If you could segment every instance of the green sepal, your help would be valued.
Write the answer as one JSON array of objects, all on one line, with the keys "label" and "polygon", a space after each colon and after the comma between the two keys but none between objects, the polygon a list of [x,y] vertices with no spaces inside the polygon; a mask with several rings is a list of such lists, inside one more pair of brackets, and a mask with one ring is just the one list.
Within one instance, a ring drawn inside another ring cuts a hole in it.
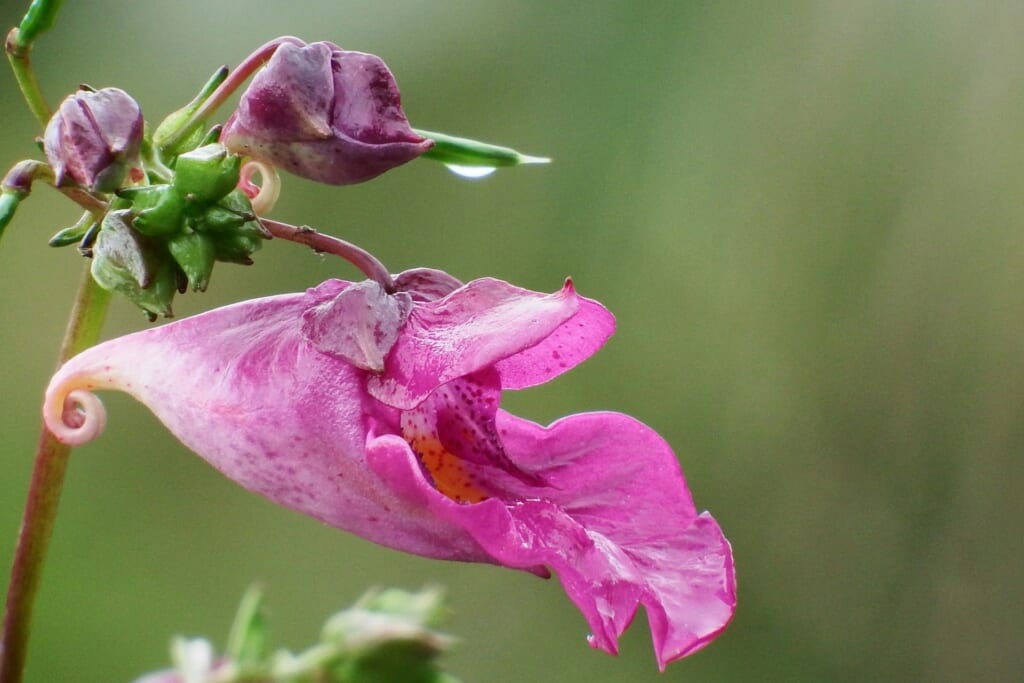
[{"label": "green sepal", "polygon": [[170,253],[181,268],[188,280],[188,284],[193,291],[206,291],[215,261],[216,251],[212,240],[206,235],[195,232],[183,232],[168,239],[167,246]]},{"label": "green sepal", "polygon": [[508,147],[495,145],[461,137],[417,129],[413,131],[423,137],[433,140],[435,144],[421,157],[449,164],[464,166],[493,167],[505,167],[526,164],[535,164],[550,163],[549,158],[526,155]]},{"label": "green sepal", "polygon": [[55,23],[57,15],[63,0],[34,0],[19,24],[17,38],[18,45],[23,48],[31,45],[39,35],[51,29]]},{"label": "green sepal", "polygon": [[172,156],[193,149],[205,138],[201,128],[196,128],[183,140],[172,147],[166,147],[167,140],[171,139],[181,128],[188,124],[191,118],[216,89],[224,82],[230,71],[227,66],[221,66],[211,77],[191,102],[167,116],[158,126],[153,135],[153,143],[164,152]]},{"label": "green sepal", "polygon": [[216,202],[232,191],[238,185],[241,157],[228,152],[224,146],[218,143],[212,143],[178,156],[175,167],[174,187],[184,196],[190,200],[201,204]]},{"label": "green sepal", "polygon": [[118,196],[132,200],[133,225],[140,233],[152,236],[165,236],[174,234],[180,231],[184,223],[186,204],[184,197],[171,185],[154,185],[145,187],[133,188],[119,192]]},{"label": "green sepal", "polygon": [[131,214],[129,210],[110,212],[104,220],[101,230],[92,248],[93,256],[91,272],[97,283],[105,289],[122,293],[145,311],[153,320],[157,316],[172,317],[171,305],[177,286],[174,264],[159,242],[138,233],[130,226]]}]

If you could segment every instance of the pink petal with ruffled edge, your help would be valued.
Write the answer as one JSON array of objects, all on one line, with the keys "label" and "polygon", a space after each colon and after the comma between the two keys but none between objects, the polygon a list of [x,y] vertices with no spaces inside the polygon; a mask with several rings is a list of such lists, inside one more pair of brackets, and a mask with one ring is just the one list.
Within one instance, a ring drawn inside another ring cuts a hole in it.
[{"label": "pink petal with ruffled edge", "polygon": [[519,477],[486,467],[491,483],[516,497],[462,506],[441,495],[424,480],[414,456],[402,439],[379,439],[368,448],[368,463],[400,493],[463,527],[501,564],[542,574],[544,565],[552,567],[593,630],[592,645],[615,654],[618,640],[641,604],[646,607],[659,667],[702,648],[724,629],[733,615],[736,598],[731,548],[709,513],[697,514],[678,463],[669,446],[654,432],[633,418],[612,412],[570,416],[546,428],[499,411],[497,428],[511,462],[544,482],[541,486],[525,484]]},{"label": "pink petal with ruffled edge", "polygon": [[545,382],[575,366],[602,346],[614,330],[614,317],[597,302],[578,296],[570,281],[555,294],[543,294],[519,288],[499,280],[486,278],[473,281],[441,299],[416,306],[410,314],[400,337],[387,360],[384,373],[369,380],[368,391],[385,404],[404,409],[414,407],[439,386],[451,380],[490,366],[497,367],[506,388],[519,388]]}]

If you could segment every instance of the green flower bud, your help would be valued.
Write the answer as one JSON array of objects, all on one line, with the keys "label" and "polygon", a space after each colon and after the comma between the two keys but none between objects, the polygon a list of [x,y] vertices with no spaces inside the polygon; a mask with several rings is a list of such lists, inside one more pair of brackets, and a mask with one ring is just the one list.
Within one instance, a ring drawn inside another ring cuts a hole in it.
[{"label": "green flower bud", "polygon": [[122,293],[145,311],[153,319],[161,315],[167,317],[172,317],[171,302],[177,287],[174,264],[159,243],[133,230],[129,224],[131,213],[127,210],[110,212],[104,220],[101,230],[93,247],[92,275],[98,284],[105,289]]},{"label": "green flower bud", "polygon": [[216,205],[206,210],[202,215],[195,219],[196,230],[216,232],[223,232],[239,228],[248,221],[253,220],[254,214],[244,214]]},{"label": "green flower bud", "polygon": [[195,232],[183,232],[167,240],[168,250],[187,277],[189,286],[195,291],[206,291],[215,261],[216,250],[212,239],[206,235]]},{"label": "green flower bud", "polygon": [[235,188],[238,183],[241,160],[239,156],[231,154],[220,143],[213,143],[180,155],[177,159],[173,184],[180,193],[191,200],[205,204],[214,202],[221,199]]},{"label": "green flower bud", "polygon": [[225,233],[208,233],[213,241],[215,248],[216,260],[220,261],[245,265],[252,265],[251,254],[260,248],[265,237],[260,227],[254,223],[246,223],[235,230]]},{"label": "green flower bud", "polygon": [[171,185],[155,185],[141,188],[134,188],[120,192],[119,196],[132,200],[133,227],[139,232],[145,235],[156,236],[172,235],[180,231],[184,223],[186,204],[184,197]]}]

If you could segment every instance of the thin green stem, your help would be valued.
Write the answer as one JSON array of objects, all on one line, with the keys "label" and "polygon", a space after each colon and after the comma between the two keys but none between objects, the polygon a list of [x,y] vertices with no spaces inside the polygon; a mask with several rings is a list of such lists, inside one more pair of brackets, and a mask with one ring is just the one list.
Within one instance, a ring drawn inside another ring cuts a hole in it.
[{"label": "thin green stem", "polygon": [[[38,590],[47,549],[55,521],[70,450],[44,428],[40,435],[31,481],[11,572],[0,645],[0,683],[21,683],[35,598]],[[97,342],[109,305],[110,293],[96,285],[87,266],[80,282],[59,355],[58,365]]]},{"label": "thin green stem", "polygon": [[51,116],[51,111],[43,95],[29,58],[31,46],[22,44],[18,39],[18,29],[14,28],[8,33],[5,45],[6,53],[20,90],[29,109],[42,126],[45,127]]}]

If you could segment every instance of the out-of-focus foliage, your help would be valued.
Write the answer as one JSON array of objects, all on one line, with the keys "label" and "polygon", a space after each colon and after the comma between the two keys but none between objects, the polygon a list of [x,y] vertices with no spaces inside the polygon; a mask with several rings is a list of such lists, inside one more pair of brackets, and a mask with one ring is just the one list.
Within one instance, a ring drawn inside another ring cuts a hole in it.
[{"label": "out-of-focus foliage", "polygon": [[[394,270],[429,264],[467,279],[489,273],[535,289],[553,289],[566,275],[617,313],[620,332],[601,354],[557,383],[508,398],[517,413],[545,421],[579,409],[621,408],[664,433],[680,455],[699,505],[712,509],[735,546],[740,592],[738,616],[725,635],[704,651],[657,675],[645,628],[634,628],[616,660],[586,648],[584,623],[556,584],[494,568],[430,562],[377,548],[270,505],[229,484],[176,443],[130,398],[107,397],[111,420],[105,437],[73,455],[30,650],[29,681],[119,681],[161,666],[173,632],[222,633],[239,591],[255,578],[271,587],[277,643],[294,649],[309,641],[331,608],[357,597],[368,585],[446,585],[454,612],[448,628],[465,639],[446,664],[466,681],[1008,680],[1024,669],[1019,484],[1024,478],[1024,198],[1024,10],[1017,2],[943,3],[826,0],[812,3],[649,3],[191,2],[170,3],[71,2],[32,54],[52,104],[83,82],[127,89],[152,121],[185,103],[219,63],[236,63],[265,39],[287,33],[382,55],[396,75],[411,124],[499,142],[555,158],[551,166],[502,171],[474,184],[421,160],[363,186],[330,189],[288,177],[274,217],[309,224],[368,247]],[[74,251],[50,249],[45,240],[80,214],[43,186],[22,205],[0,248],[1,461],[0,564],[8,567],[34,448],[42,389],[50,373],[78,269]],[[253,268],[218,270],[207,294],[182,299],[178,316],[248,297],[304,288],[351,269],[296,246],[271,242]],[[0,157],[10,163],[34,154],[37,130],[5,71],[0,74]],[[122,300],[106,328],[110,336],[148,324]],[[13,26],[25,5],[3,2],[0,23]]]}]

